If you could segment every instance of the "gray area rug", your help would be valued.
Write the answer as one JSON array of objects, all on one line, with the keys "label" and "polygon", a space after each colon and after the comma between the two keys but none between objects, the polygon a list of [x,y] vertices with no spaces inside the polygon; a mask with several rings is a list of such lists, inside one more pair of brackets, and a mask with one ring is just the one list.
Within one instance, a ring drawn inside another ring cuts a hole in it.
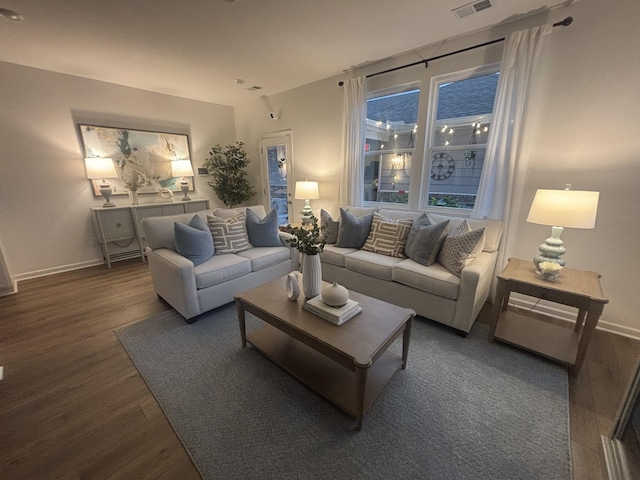
[{"label": "gray area rug", "polygon": [[[509,479],[571,479],[568,427],[567,373],[562,367],[519,350],[487,342],[488,328],[477,323],[467,338],[461,338],[448,329],[419,318],[414,323],[407,370],[397,372],[365,416],[362,431],[355,433],[353,419],[292,377],[253,348],[241,349],[235,306],[230,304],[204,315],[190,326],[174,311],[165,312],[115,332],[152,391],[205,479]],[[258,327],[263,323],[247,313],[247,330]],[[400,340],[390,348],[400,354]]]}]

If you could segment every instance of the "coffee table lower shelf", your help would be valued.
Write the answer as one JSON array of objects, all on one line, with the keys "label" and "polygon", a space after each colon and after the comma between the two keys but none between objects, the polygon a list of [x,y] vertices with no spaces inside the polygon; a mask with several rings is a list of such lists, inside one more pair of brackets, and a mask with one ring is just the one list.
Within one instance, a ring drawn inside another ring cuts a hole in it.
[{"label": "coffee table lower shelf", "polygon": [[[356,391],[355,372],[344,367],[270,325],[266,324],[258,329],[246,334],[247,341],[266,356],[303,383],[352,416],[357,419],[358,408],[356,400]],[[386,350],[380,357],[368,370],[363,412],[365,412],[395,373],[402,367],[402,358]]]}]

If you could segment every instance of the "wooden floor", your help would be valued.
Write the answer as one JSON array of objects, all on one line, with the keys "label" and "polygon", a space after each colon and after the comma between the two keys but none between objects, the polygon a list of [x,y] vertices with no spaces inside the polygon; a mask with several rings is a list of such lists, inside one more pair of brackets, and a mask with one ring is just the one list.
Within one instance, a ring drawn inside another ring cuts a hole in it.
[{"label": "wooden floor", "polygon": [[[153,293],[147,267],[137,259],[114,263],[112,269],[97,267],[21,282],[17,294],[0,298],[0,365],[4,365],[5,380],[0,383],[0,477],[13,480],[28,479],[196,479],[200,476],[149,390],[114,335],[113,330],[170,308]],[[571,444],[575,480],[607,479],[600,446],[600,434],[608,434],[639,351],[640,342],[598,331],[592,343],[579,377],[570,380]]]}]

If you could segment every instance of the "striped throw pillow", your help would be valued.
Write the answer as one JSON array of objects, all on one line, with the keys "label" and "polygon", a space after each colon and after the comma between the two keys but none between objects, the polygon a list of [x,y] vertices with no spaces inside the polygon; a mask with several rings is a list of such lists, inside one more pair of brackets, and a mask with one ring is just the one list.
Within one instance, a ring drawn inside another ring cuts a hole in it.
[{"label": "striped throw pillow", "polygon": [[206,215],[209,228],[213,237],[215,255],[235,253],[252,248],[247,233],[245,217],[245,213],[242,212],[234,216],[226,219],[220,218],[210,214]]},{"label": "striped throw pillow", "polygon": [[404,252],[405,243],[413,222],[413,219],[406,219],[392,220],[376,212],[374,213],[370,231],[362,249],[384,255],[403,258],[405,257]]}]

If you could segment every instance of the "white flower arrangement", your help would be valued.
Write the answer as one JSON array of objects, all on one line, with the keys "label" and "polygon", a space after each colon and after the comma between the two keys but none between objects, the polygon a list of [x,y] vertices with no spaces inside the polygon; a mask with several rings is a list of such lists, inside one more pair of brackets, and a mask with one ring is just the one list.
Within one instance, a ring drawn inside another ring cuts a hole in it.
[{"label": "white flower arrangement", "polygon": [[538,267],[540,271],[544,274],[555,274],[560,272],[563,268],[564,267],[559,264],[554,262],[545,261],[540,263]]}]

